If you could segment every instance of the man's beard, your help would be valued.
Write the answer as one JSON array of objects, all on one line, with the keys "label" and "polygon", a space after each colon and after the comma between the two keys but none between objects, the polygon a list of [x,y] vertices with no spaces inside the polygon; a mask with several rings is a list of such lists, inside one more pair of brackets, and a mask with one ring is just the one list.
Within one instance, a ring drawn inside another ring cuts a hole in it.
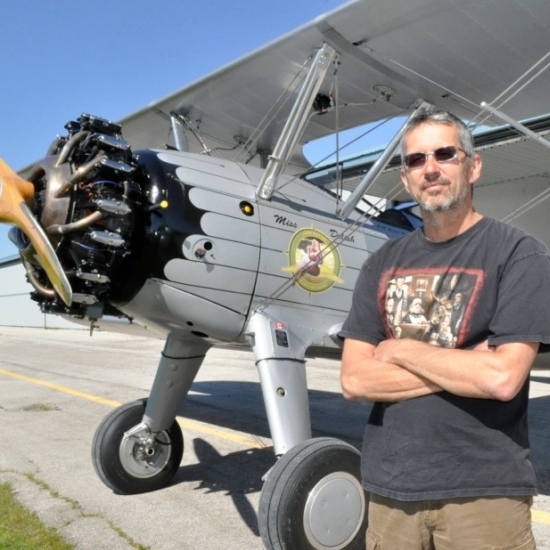
[{"label": "man's beard", "polygon": [[[419,199],[418,202],[422,210],[429,213],[444,212],[454,210],[456,207],[464,202],[468,195],[468,187],[464,186],[462,190],[458,196],[448,195],[444,198],[444,200],[437,203],[433,203],[428,199]],[[448,180],[445,180],[440,183],[447,184]],[[432,185],[437,182],[430,182],[430,185]]]}]

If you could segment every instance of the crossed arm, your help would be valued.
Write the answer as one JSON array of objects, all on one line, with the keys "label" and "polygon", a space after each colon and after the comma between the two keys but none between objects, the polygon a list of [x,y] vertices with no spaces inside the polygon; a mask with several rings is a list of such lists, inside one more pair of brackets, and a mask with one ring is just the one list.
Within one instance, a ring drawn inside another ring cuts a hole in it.
[{"label": "crossed arm", "polygon": [[459,396],[507,401],[516,396],[526,379],[539,347],[539,343],[509,343],[490,348],[486,342],[470,350],[448,349],[409,339],[391,339],[383,341],[376,346],[355,339],[346,339],[342,358],[341,381],[344,396],[348,399],[365,399],[377,401],[399,401],[426,395],[444,390]]}]

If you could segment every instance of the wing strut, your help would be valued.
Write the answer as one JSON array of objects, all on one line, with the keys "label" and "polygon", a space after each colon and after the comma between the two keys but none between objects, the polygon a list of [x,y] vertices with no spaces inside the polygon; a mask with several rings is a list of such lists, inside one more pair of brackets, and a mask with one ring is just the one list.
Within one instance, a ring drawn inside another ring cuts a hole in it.
[{"label": "wing strut", "polygon": [[337,212],[338,217],[343,220],[347,219],[359,201],[360,201],[377,178],[385,168],[387,164],[393,157],[400,144],[401,139],[404,128],[408,121],[419,112],[426,110],[431,106],[427,101],[420,100],[415,103],[418,105],[407,121],[403,125],[392,140],[385,149],[383,153],[370,168],[363,179]]},{"label": "wing strut", "polygon": [[290,156],[306,124],[311,107],[334,56],[336,52],[332,47],[324,43],[316,54],[290,114],[267,165],[264,175],[256,191],[256,195],[265,199],[271,198],[276,186],[279,177],[288,162]]},{"label": "wing strut", "polygon": [[488,111],[501,119],[515,128],[521,133],[528,137],[530,137],[540,143],[545,147],[550,148],[550,142],[517,121],[493,107],[485,102],[482,102],[480,105],[483,109]]}]

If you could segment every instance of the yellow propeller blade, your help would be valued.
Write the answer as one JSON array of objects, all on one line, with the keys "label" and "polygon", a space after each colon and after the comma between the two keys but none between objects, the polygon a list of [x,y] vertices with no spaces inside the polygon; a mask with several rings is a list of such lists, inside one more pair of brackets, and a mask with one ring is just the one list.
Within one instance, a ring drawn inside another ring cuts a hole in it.
[{"label": "yellow propeller blade", "polygon": [[49,240],[28,206],[32,201],[34,194],[34,186],[22,178],[9,167],[4,161],[0,158],[0,222],[7,223],[15,225],[23,231],[30,240],[41,264],[54,288],[63,301],[69,306],[72,301],[72,289],[65,273]]}]

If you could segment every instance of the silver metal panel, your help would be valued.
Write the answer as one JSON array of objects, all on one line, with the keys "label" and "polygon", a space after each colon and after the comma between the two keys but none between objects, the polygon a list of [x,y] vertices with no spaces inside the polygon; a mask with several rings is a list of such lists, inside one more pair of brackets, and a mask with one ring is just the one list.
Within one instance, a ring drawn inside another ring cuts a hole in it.
[{"label": "silver metal panel", "polygon": [[205,188],[217,192],[233,194],[242,198],[245,197],[254,198],[254,185],[250,183],[248,176],[237,164],[219,159],[193,154],[159,152],[159,160],[177,166],[176,174],[179,179],[186,184]]},{"label": "silver metal panel", "polygon": [[225,215],[217,214],[212,212],[208,212],[201,217],[201,227],[207,235],[215,237],[222,237],[228,240],[232,240],[241,243],[254,245],[255,244],[259,245],[258,236],[258,224],[253,222],[231,218]]},{"label": "silver metal panel", "polygon": [[191,285],[170,281],[170,286],[201,298],[215,303],[234,312],[245,315],[248,313],[248,306],[250,302],[250,291],[245,294],[239,293],[233,290],[228,290],[206,287],[195,287]]},{"label": "silver metal panel", "polygon": [[[255,272],[230,267],[199,262],[191,262],[187,260],[177,259],[173,259],[168,262],[164,269],[165,274],[168,280],[188,285],[191,281],[192,288],[197,288],[197,294],[200,294],[200,288],[210,288],[215,289],[220,287],[220,280],[224,280],[224,287],[228,292],[249,293],[254,283],[256,276]],[[199,280],[202,286],[195,286]]]},{"label": "silver metal panel", "polygon": [[176,168],[176,176],[183,182],[192,186],[205,187],[227,194],[230,189],[231,194],[239,195],[244,198],[254,199],[254,189],[248,182],[244,182],[240,180],[233,180],[224,176],[223,173],[217,174],[210,174],[203,172],[197,171],[186,166]]},{"label": "silver metal panel", "polygon": [[144,286],[134,299],[124,306],[122,310],[140,324],[152,330],[165,335],[172,333],[179,334],[179,338],[187,340],[191,343],[196,343],[204,341],[205,337],[199,334],[204,334],[212,341],[232,342],[237,339],[243,328],[245,317],[210,301],[173,287],[163,281],[150,279]]},{"label": "silver metal panel", "polygon": [[[198,173],[203,175],[220,177],[230,181],[239,182],[247,181],[246,175],[239,165],[231,162],[227,162],[221,159],[204,155],[200,155],[180,153],[172,153],[161,151],[158,156],[160,160]],[[190,180],[194,181],[194,176],[189,176]]]},{"label": "silver metal panel", "polygon": [[335,285],[322,296],[318,293],[310,293],[296,285],[291,286],[284,284],[289,280],[272,273],[263,273],[259,274],[255,295],[254,308],[270,302],[272,297],[277,295],[277,305],[286,305],[290,308],[296,308],[296,313],[288,312],[286,317],[294,319],[298,316],[301,317],[303,312],[314,310],[319,315],[321,311],[332,318],[335,323],[333,315],[341,314],[344,318],[350,310],[353,288],[358,272],[349,271],[344,274],[345,285]]},{"label": "silver metal panel", "polygon": [[[223,265],[229,267],[239,268],[245,271],[257,269],[259,252],[258,243],[251,245],[244,243],[239,243],[218,237],[214,239],[209,236],[201,235],[192,235],[185,239],[182,248],[184,257],[191,261],[203,263],[208,266]],[[202,259],[197,259],[197,253],[200,248],[206,253]],[[209,250],[204,250],[206,245]]]},{"label": "silver metal panel", "polygon": [[232,216],[248,223],[256,223],[254,217],[246,217],[242,212],[240,206],[243,196],[231,198],[227,195],[227,191],[233,192],[233,189],[227,189],[225,193],[197,187],[195,187],[189,190],[189,199],[193,205],[200,209],[219,214],[223,214],[227,217]]},{"label": "silver metal panel", "polygon": [[296,342],[300,341],[305,350],[311,347],[317,347],[326,346],[333,349],[337,349],[338,347],[328,334],[333,325],[344,321],[348,312],[335,312],[331,311],[330,314],[320,315],[318,309],[314,310],[310,307],[306,307],[294,304],[277,303],[270,305],[259,312],[267,315],[275,322],[282,322],[286,329],[291,331]]}]

